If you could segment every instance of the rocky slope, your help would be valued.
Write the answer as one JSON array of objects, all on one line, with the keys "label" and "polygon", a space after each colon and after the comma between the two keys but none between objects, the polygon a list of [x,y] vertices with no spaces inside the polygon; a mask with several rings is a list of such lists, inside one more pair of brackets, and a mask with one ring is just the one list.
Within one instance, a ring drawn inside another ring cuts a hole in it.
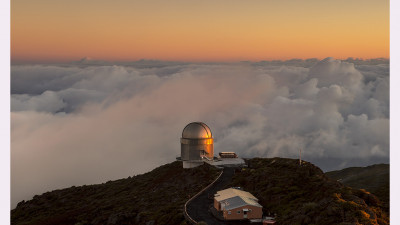
[{"label": "rocky slope", "polygon": [[276,219],[279,224],[347,224],[389,224],[389,219],[387,215],[383,210],[381,201],[375,196],[364,190],[355,189],[345,186],[339,182],[328,177],[317,167],[310,163],[305,162],[300,166],[298,160],[277,158],[267,159],[256,158],[247,160],[249,167],[244,169],[235,175],[232,182],[232,186],[240,186],[258,197],[265,210],[265,214],[276,214]]},{"label": "rocky slope", "polygon": [[182,162],[174,162],[169,164],[159,167],[150,172],[140,175],[96,185],[87,185],[79,187],[74,187],[48,192],[39,196],[35,196],[32,200],[25,202],[20,202],[15,209],[11,211],[11,224],[52,225],[56,224],[58,225],[113,224],[164,224],[168,225],[177,224],[186,224],[182,211],[184,203],[192,196],[210,183],[221,173],[213,167],[206,165],[193,169],[182,169]]},{"label": "rocky slope", "polygon": [[376,164],[371,166],[363,167],[352,167],[336,171],[327,172],[326,175],[331,178],[337,180],[347,186],[354,188],[360,189],[364,189],[369,192],[377,196],[384,204],[388,212],[389,202],[389,194],[390,186],[389,182],[390,176],[390,168],[388,164]]},{"label": "rocky slope", "polygon": [[[47,192],[28,201],[19,203],[15,210],[11,210],[11,223],[17,225],[23,224],[38,225],[46,225],[55,224],[59,225],[112,224],[182,225],[187,224],[184,219],[182,211],[184,203],[192,196],[213,181],[218,175],[220,171],[213,167],[206,165],[192,169],[183,169],[181,162],[174,162],[155,169],[145,174],[96,185],[88,185]],[[264,208],[264,215],[275,214],[279,224],[325,224],[389,224],[388,214],[383,210],[382,203],[376,196],[366,191],[344,186],[342,183],[328,177],[317,167],[305,161],[300,167],[298,160],[278,158],[267,159],[256,158],[247,160],[249,166],[241,170],[237,169],[230,186],[239,186],[255,195],[260,201]]]}]

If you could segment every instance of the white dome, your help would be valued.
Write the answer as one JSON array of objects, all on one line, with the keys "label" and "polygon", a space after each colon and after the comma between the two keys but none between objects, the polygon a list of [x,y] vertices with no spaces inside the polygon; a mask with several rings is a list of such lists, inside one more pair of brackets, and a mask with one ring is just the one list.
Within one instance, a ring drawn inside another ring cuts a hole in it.
[{"label": "white dome", "polygon": [[182,138],[193,139],[199,139],[212,138],[212,134],[210,129],[205,123],[199,122],[191,122],[193,123],[189,123],[184,129],[182,133]]}]

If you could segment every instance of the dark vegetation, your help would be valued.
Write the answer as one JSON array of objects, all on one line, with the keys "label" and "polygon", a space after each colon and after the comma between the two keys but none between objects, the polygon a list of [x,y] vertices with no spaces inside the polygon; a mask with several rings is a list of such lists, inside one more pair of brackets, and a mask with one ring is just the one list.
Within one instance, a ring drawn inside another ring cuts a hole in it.
[{"label": "dark vegetation", "polygon": [[354,188],[360,189],[364,189],[369,192],[377,196],[382,202],[387,212],[389,211],[390,187],[389,181],[390,177],[390,169],[388,164],[378,164],[365,167],[352,167],[344,169],[337,171],[333,171],[325,173],[328,177],[337,180],[347,186]]},{"label": "dark vegetation", "polygon": [[65,225],[71,224],[76,225],[95,224],[155,224],[159,225],[164,224],[168,225],[181,224],[186,224],[183,214],[183,205],[188,199],[210,183],[219,175],[220,171],[208,165],[204,165],[193,169],[182,169],[182,162],[174,162],[169,164],[161,166],[145,174],[96,185],[86,185],[79,187],[73,187],[60,190],[51,191],[35,197],[31,200],[26,202],[21,201],[15,209],[11,211],[11,224],[54,225],[52,224]]},{"label": "dark vegetation", "polygon": [[[208,165],[204,165],[193,169],[183,169],[181,162],[174,162],[159,167],[145,174],[96,185],[87,185],[48,192],[34,198],[26,202],[22,201],[11,213],[11,224],[50,225],[50,224],[67,225],[103,224],[107,225],[116,224],[132,225],[136,224],[153,225],[186,225],[183,213],[183,205],[188,199],[210,183],[217,177],[220,171]],[[376,191],[364,185],[360,186],[348,187],[337,181],[334,173],[328,174],[336,179],[331,179],[317,167],[305,161],[300,167],[298,160],[278,158],[267,159],[256,158],[246,160],[249,167],[236,171],[230,186],[239,186],[255,195],[264,209],[264,215],[275,214],[278,224],[305,224],[309,225],[316,224],[389,224],[388,212],[384,202],[380,201],[376,196],[362,189],[357,188],[362,187],[371,191]],[[350,186],[350,175],[355,173],[344,170],[340,174],[343,183]],[[372,173],[360,173],[358,181],[361,185],[364,176],[369,177]]]},{"label": "dark vegetation", "polygon": [[239,173],[235,174],[232,182],[232,186],[240,186],[258,197],[261,205],[263,205],[265,211],[264,215],[272,214],[276,214],[276,219],[279,224],[288,224],[292,225],[299,224],[370,224],[389,224],[389,219],[387,214],[382,206],[382,202],[374,195],[366,191],[345,186],[339,182],[328,177],[317,167],[310,163],[304,162],[300,167],[299,160],[278,158],[267,159],[256,158],[247,160],[249,167],[244,169]]}]

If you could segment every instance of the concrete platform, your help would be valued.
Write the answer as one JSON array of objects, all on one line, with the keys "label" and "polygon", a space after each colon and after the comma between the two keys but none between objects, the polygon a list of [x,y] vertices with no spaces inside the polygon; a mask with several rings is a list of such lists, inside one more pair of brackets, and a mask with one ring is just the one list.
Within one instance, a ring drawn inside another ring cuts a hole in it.
[{"label": "concrete platform", "polygon": [[209,161],[204,161],[207,163],[214,166],[219,167],[236,167],[245,165],[245,161],[241,158],[218,158],[217,160]]}]

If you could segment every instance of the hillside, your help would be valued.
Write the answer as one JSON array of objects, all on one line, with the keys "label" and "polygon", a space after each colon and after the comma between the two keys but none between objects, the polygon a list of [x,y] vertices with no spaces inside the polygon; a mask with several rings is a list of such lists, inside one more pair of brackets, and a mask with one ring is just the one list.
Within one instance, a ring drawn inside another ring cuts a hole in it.
[{"label": "hillside", "polygon": [[182,162],[174,162],[157,168],[150,172],[140,175],[96,185],[87,185],[79,187],[74,187],[48,192],[39,196],[35,196],[32,200],[25,202],[20,202],[15,209],[11,211],[11,224],[51,225],[56,224],[61,225],[110,224],[145,224],[153,220],[157,225],[164,224],[186,224],[182,212],[183,205],[188,199],[210,183],[217,177],[220,172],[213,167],[206,165],[201,166],[194,169],[182,169]]},{"label": "hillside", "polygon": [[390,169],[388,164],[378,164],[365,167],[352,167],[336,171],[333,171],[325,173],[328,177],[337,180],[347,186],[354,188],[360,189],[364,189],[370,192],[375,195],[384,202],[386,207],[390,206],[389,205],[389,194],[390,186],[389,182],[390,176]]},{"label": "hillside", "polygon": [[[113,224],[182,225],[186,224],[182,212],[183,205],[188,199],[210,183],[217,177],[220,171],[208,165],[204,165],[193,169],[183,169],[181,162],[174,162],[159,167],[145,174],[96,185],[88,185],[47,192],[28,201],[19,203],[15,210],[11,210],[11,223],[17,225],[27,224],[34,225],[48,225],[53,224],[64,225]],[[291,159],[275,158],[267,159],[256,158],[246,160],[249,168],[237,169],[229,186],[239,186],[255,195],[264,209],[264,215],[275,214],[279,224],[325,224],[389,224],[389,219],[379,199],[365,190],[354,189],[326,176],[319,168],[310,163],[306,162],[299,166],[298,160]]]},{"label": "hillside", "polygon": [[259,198],[261,204],[264,208],[266,214],[271,213],[277,215],[276,219],[279,224],[356,224],[388,224],[389,220],[387,215],[382,208],[382,204],[378,198],[371,194],[363,190],[346,187],[342,184],[328,177],[317,167],[310,163],[304,162],[300,167],[298,160],[277,158],[267,159],[256,158],[247,160],[249,167],[244,169],[235,175],[232,182],[232,186],[241,186],[245,191],[249,191]]}]

